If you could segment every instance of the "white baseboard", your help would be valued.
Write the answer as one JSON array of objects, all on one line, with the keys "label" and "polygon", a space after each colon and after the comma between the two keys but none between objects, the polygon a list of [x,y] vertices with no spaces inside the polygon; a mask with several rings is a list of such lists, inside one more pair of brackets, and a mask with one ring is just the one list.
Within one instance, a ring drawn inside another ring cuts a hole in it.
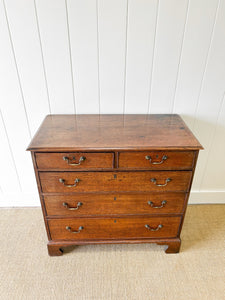
[{"label": "white baseboard", "polygon": [[2,195],[0,197],[0,207],[39,207],[40,205],[39,195],[37,193],[35,194],[27,194],[22,193],[18,194]]},{"label": "white baseboard", "polygon": [[192,204],[225,204],[225,191],[192,191],[190,195],[189,202],[187,203]]},{"label": "white baseboard", "polygon": [[[39,197],[37,193],[35,194],[26,194],[20,193],[22,194],[10,195],[0,195],[0,207],[39,207],[40,205]],[[189,204],[225,204],[225,191],[192,191],[189,200]]]}]

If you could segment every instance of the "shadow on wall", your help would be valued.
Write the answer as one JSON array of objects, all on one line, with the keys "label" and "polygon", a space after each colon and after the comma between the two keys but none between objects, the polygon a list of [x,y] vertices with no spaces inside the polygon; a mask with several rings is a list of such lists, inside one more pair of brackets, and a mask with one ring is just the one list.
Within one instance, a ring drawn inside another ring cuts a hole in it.
[{"label": "shadow on wall", "polygon": [[208,190],[215,191],[225,191],[225,127],[225,104],[224,109],[219,112],[219,116],[213,121],[207,120],[202,118],[195,119],[194,117],[187,115],[180,115],[192,131],[204,148],[204,150],[200,151],[193,184],[193,190],[204,191]]}]

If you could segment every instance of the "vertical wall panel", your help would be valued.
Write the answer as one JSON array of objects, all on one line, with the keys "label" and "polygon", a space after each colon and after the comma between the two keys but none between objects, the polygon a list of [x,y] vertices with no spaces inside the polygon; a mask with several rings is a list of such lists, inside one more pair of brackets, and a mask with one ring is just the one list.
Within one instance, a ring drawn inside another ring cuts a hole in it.
[{"label": "vertical wall panel", "polygon": [[[21,191],[20,188],[19,181],[16,170],[11,151],[10,146],[8,142],[7,134],[5,130],[4,121],[3,122],[1,111],[0,113],[0,139],[1,143],[0,152],[0,175],[1,191],[3,194],[12,193],[12,192],[17,193]],[[13,191],[12,188],[12,182],[13,184]]]},{"label": "vertical wall panel", "polygon": [[172,113],[174,91],[175,89],[179,64],[180,53],[182,46],[183,36],[185,27],[187,10],[188,6],[188,1],[172,0],[171,1],[165,0],[161,0],[159,3],[159,12],[156,30],[155,52],[153,64],[153,70],[150,89],[150,98],[149,113]]},{"label": "vertical wall panel", "polygon": [[36,0],[36,4],[39,28],[40,28],[41,42],[43,50],[44,60],[46,70],[50,101],[51,111],[53,113],[74,113],[74,102],[73,87],[70,56],[68,34],[67,19],[65,1],[63,0]]},{"label": "vertical wall panel", "polygon": [[96,1],[90,0],[68,0],[69,32],[70,30],[71,49],[75,90],[76,104],[76,113],[99,113],[99,104],[98,59],[97,29],[97,8]]},{"label": "vertical wall panel", "polygon": [[185,120],[192,130],[194,120],[194,116],[198,100],[200,90],[209,50],[213,28],[215,21],[215,16],[218,4],[218,1],[207,0],[200,0],[198,1],[190,1],[186,30],[185,34],[182,54],[177,85],[176,92],[175,90],[174,112],[182,114]]},{"label": "vertical wall panel", "polygon": [[[23,193],[32,192],[35,188],[35,182],[32,164],[30,158],[30,154],[25,151],[31,137],[29,131],[26,113],[23,100],[23,93],[21,88],[19,75],[11,42],[6,19],[2,0],[0,2],[0,40],[5,42],[1,43],[0,52],[0,82],[4,84],[0,84],[0,106],[9,141],[13,154]],[[3,170],[7,172],[7,168]]]},{"label": "vertical wall panel", "polygon": [[[194,133],[198,136],[205,148],[205,149],[201,154],[196,172],[195,187],[199,189],[201,188],[202,177],[204,176],[207,162],[209,157],[209,150],[212,143],[217,121],[222,105],[223,98],[225,90],[225,37],[225,1],[221,1],[219,7],[217,16],[211,45],[205,73],[203,79],[202,88],[196,113],[196,121],[194,127]],[[214,181],[215,179],[212,173],[209,177]],[[225,168],[221,164],[218,168]]]},{"label": "vertical wall panel", "polygon": [[[1,205],[4,201],[4,198],[1,186],[0,187],[0,201]],[[4,205],[2,205],[2,206],[3,206]]]},{"label": "vertical wall panel", "polygon": [[25,150],[32,136],[46,114],[51,113],[173,113],[180,113],[206,149],[200,152],[193,188],[195,192],[194,201],[199,202],[223,200],[225,193],[224,169],[225,161],[225,38],[225,0],[75,0],[0,0],[0,143],[0,205],[37,205],[38,201],[37,190],[30,155]]},{"label": "vertical wall panel", "polygon": [[126,31],[127,9],[127,0],[98,0],[98,18],[99,40],[99,54],[100,88],[100,113],[123,113],[124,100],[125,66],[126,44]]},{"label": "vertical wall panel", "polygon": [[209,148],[207,163],[205,163],[205,172],[204,172],[200,187],[203,190],[215,190],[219,191],[224,190],[224,184],[225,178],[224,174],[225,164],[225,98],[224,96],[222,106],[220,111],[214,136],[212,141],[211,148]]},{"label": "vertical wall panel", "polygon": [[35,15],[34,2],[23,0],[18,1],[10,0],[5,1],[7,14],[14,48],[16,56],[16,59],[20,77],[28,118],[32,135],[33,135],[39,126],[45,115],[50,113],[45,79],[44,76],[42,60],[39,40]]},{"label": "vertical wall panel", "polygon": [[151,73],[153,52],[154,48],[155,29],[157,13],[158,1],[156,0],[151,1],[145,0],[130,0],[128,8],[128,23],[127,46],[127,60],[126,75],[125,98],[125,113],[147,113],[148,109],[149,91],[149,85]]}]

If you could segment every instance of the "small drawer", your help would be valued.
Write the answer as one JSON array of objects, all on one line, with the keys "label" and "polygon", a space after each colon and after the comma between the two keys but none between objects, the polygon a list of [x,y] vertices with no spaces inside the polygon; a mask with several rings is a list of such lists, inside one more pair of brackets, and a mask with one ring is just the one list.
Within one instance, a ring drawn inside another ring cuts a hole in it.
[{"label": "small drawer", "polygon": [[165,214],[170,213],[177,214],[182,213],[185,199],[187,194],[183,193],[153,193],[151,194],[108,194],[87,194],[71,195],[45,196],[44,199],[46,211],[48,216],[69,216],[73,217],[80,216],[103,215],[114,215],[121,214],[125,215],[134,214]]},{"label": "small drawer", "polygon": [[68,193],[91,192],[154,192],[177,191],[186,191],[189,189],[192,173],[191,171],[151,171],[147,172],[39,172],[40,181],[41,181],[42,192],[47,193]]},{"label": "small drawer", "polygon": [[119,168],[124,169],[139,169],[160,170],[190,170],[193,168],[194,158],[194,151],[150,151],[148,152],[123,152],[119,153]]},{"label": "small drawer", "polygon": [[179,217],[145,217],[138,217],[120,218],[121,217],[99,219],[97,218],[78,218],[74,219],[70,218],[66,219],[49,219],[48,223],[52,240],[74,240],[115,239],[122,239],[155,238],[171,238],[177,236],[181,218]]},{"label": "small drawer", "polygon": [[49,169],[53,170],[66,169],[74,170],[75,171],[81,169],[112,169],[114,166],[114,153],[81,153],[76,152],[76,153],[35,153],[37,167],[40,169]]}]

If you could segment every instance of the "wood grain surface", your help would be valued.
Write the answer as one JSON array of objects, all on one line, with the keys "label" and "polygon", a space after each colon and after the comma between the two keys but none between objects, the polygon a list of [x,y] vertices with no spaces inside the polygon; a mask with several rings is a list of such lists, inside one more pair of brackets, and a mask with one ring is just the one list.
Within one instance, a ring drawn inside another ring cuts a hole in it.
[{"label": "wood grain surface", "polygon": [[[157,192],[174,191],[187,191],[189,187],[192,175],[192,171],[147,171],[145,172],[40,172],[39,174],[43,193],[65,193],[88,192],[115,192],[113,191],[122,192],[149,192],[153,191]],[[172,180],[165,186],[157,186],[156,184],[166,184],[166,180],[170,178]],[[64,186],[67,185],[74,185],[77,178],[80,181],[76,183],[76,186],[70,187]],[[61,183],[60,179],[65,180],[65,184]],[[156,179],[156,183],[151,181],[153,178]]]},{"label": "wood grain surface", "polygon": [[[59,239],[69,239],[73,240],[90,239],[97,239],[140,238],[153,238],[158,237],[169,238],[176,237],[180,223],[181,219],[180,217],[138,217],[128,218],[116,217],[114,218],[106,218],[102,219],[92,218],[60,219],[52,219],[47,221],[49,225],[52,239],[56,240]],[[152,231],[147,229],[144,225],[149,225],[152,229],[156,229],[161,224],[163,227],[156,231]],[[83,228],[79,233],[75,233],[71,232],[66,229],[67,226],[71,227],[71,231],[77,231],[81,225]]]},{"label": "wood grain surface", "polygon": [[[126,215],[133,214],[166,214],[170,213],[175,214],[181,214],[184,208],[184,202],[187,195],[184,193],[165,193],[137,194],[94,194],[84,193],[86,194],[72,195],[64,195],[50,196],[48,195],[44,196],[44,200],[47,216],[75,217],[80,216],[109,215],[122,214]],[[163,201],[166,201],[165,205],[161,206]],[[71,210],[68,208],[78,208],[79,209]],[[152,201],[152,206],[147,202]],[[80,201],[82,205],[77,205]],[[67,207],[62,204],[67,203]]]},{"label": "wood grain surface", "polygon": [[151,242],[168,245],[166,253],[175,253],[179,252],[181,242],[180,235],[199,151],[202,147],[178,115],[52,115],[47,116],[28,148],[32,153],[33,161],[47,233],[49,238],[48,249],[49,255],[62,255],[64,246],[80,244],[105,243],[134,243]]},{"label": "wood grain surface", "polygon": [[193,166],[194,160],[195,151],[147,151],[143,152],[139,151],[137,152],[123,152],[119,153],[119,157],[118,159],[119,163],[118,167],[121,169],[137,169],[158,170],[191,170]]},{"label": "wood grain surface", "polygon": [[[37,166],[40,169],[68,169],[72,170],[87,169],[112,169],[114,165],[114,153],[99,153],[73,152],[71,153],[35,153]],[[85,157],[85,159],[79,163],[80,157]],[[69,158],[68,160],[64,160],[63,157]],[[78,165],[72,165],[76,163]]]},{"label": "wood grain surface", "polygon": [[50,151],[67,151],[102,150],[129,149],[133,150],[170,149],[189,149],[195,150],[203,148],[179,116],[171,114],[154,114],[152,115],[48,115],[43,122],[37,133],[30,144],[27,150]]}]

